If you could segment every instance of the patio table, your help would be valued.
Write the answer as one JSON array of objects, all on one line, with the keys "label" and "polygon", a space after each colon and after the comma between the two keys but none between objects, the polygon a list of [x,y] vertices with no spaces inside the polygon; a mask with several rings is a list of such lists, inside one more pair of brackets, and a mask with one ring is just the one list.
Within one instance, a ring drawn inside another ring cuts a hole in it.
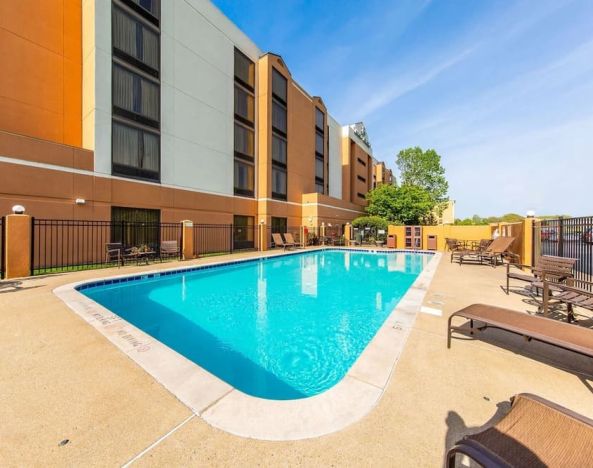
[{"label": "patio table", "polygon": [[150,259],[156,255],[156,252],[151,250],[152,251],[145,251],[125,254],[122,259],[122,264],[125,259],[135,259],[137,264],[138,266],[142,260],[146,264],[148,264]]}]

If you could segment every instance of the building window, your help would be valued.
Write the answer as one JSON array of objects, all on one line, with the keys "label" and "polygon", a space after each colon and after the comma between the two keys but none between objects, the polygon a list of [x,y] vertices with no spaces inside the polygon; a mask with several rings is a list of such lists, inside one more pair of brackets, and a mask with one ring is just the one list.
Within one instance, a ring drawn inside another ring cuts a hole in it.
[{"label": "building window", "polygon": [[251,129],[239,123],[235,122],[234,142],[234,146],[235,156],[253,160],[254,158],[254,133],[253,129]]},{"label": "building window", "polygon": [[323,184],[324,174],[324,160],[320,158],[316,157],[315,160],[315,175],[316,179],[320,179]]},{"label": "building window", "polygon": [[359,181],[366,183],[366,179],[363,177],[359,175],[357,177]]},{"label": "building window", "polygon": [[287,218],[283,217],[272,217],[271,220],[271,232],[274,233],[286,233],[287,231]]},{"label": "building window", "polygon": [[120,176],[160,181],[160,83],[159,79],[160,59],[160,32],[158,28],[158,20],[160,13],[160,4],[158,0],[112,0],[112,174]]},{"label": "building window", "polygon": [[323,194],[325,193],[325,147],[324,140],[325,142],[325,115],[317,106],[315,109],[315,182],[316,192]]},{"label": "building window", "polygon": [[272,92],[274,97],[285,103],[287,102],[287,82],[286,78],[275,69],[273,67],[272,72]]},{"label": "building window", "polygon": [[247,90],[240,85],[235,83],[234,105],[235,107],[235,117],[237,117],[241,120],[245,121],[249,123],[253,123],[255,114],[254,107],[254,97],[253,93]]},{"label": "building window", "polygon": [[234,72],[235,82],[238,82],[252,91],[254,90],[255,86],[255,64],[245,55],[241,52],[235,48],[234,63]]},{"label": "building window", "polygon": [[272,198],[282,200],[287,200],[287,166],[288,162],[287,153],[287,79],[280,74],[276,69],[272,68]]},{"label": "building window", "polygon": [[256,228],[254,224],[254,217],[252,216],[235,215],[233,219],[233,248],[236,250],[249,249],[253,249],[254,247],[255,232]]},{"label": "building window", "polygon": [[235,159],[234,164],[234,191],[236,195],[250,196],[254,196],[254,165],[252,163],[238,159]]},{"label": "building window", "polygon": [[272,125],[274,130],[286,135],[287,131],[287,109],[285,105],[273,99],[272,106]]},{"label": "building window", "polygon": [[273,162],[278,163],[282,165],[286,165],[287,161],[287,143],[286,139],[278,135],[274,134],[272,136],[272,158]]},{"label": "building window", "polygon": [[235,82],[234,103],[235,122],[234,127],[234,153],[235,157],[234,174],[234,194],[254,197],[255,175],[254,165],[255,161],[255,140],[254,136],[255,122],[255,101],[254,97],[255,73],[255,66],[253,62],[236,48],[234,54],[234,62],[235,66],[234,75]]},{"label": "building window", "polygon": [[358,191],[357,196],[360,197],[358,198],[365,199],[365,195],[359,192]]},{"label": "building window", "polygon": [[158,134],[145,130],[133,127],[114,121],[112,125],[112,172],[117,175],[153,180],[159,181],[160,165],[160,137]]},{"label": "building window", "polygon": [[287,173],[286,168],[278,167],[274,165],[272,167],[272,198],[283,200],[287,200]]},{"label": "building window", "polygon": [[114,55],[152,75],[158,77],[160,66],[160,42],[158,30],[145,22],[145,20],[125,11],[114,4],[112,15],[112,29],[113,51]]},{"label": "building window", "polygon": [[120,243],[127,248],[145,245],[156,251],[159,247],[160,231],[160,210],[120,207],[113,206],[111,210],[112,229],[111,230],[111,241]]},{"label": "building window", "polygon": [[364,166],[366,166],[366,162],[362,159],[361,158],[357,158],[358,163]]},{"label": "building window", "polygon": [[324,154],[324,133],[317,130],[316,132],[315,149],[316,153],[322,155]]},{"label": "building window", "polygon": [[114,113],[141,123],[152,126],[158,129],[159,125],[160,109],[160,91],[158,82],[143,77],[117,64],[113,64],[113,109]]},{"label": "building window", "polygon": [[325,127],[324,122],[325,118],[324,114],[320,109],[316,108],[316,115],[315,119],[316,129],[321,131],[322,132],[323,132]]},{"label": "building window", "polygon": [[160,0],[124,0],[126,3],[130,3],[140,7],[141,11],[145,12],[151,17],[158,19],[160,18]]}]

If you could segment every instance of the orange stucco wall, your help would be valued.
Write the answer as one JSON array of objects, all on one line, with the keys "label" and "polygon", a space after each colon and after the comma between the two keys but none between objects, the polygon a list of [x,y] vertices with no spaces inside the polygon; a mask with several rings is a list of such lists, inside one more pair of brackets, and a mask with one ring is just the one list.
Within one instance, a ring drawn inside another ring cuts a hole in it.
[{"label": "orange stucco wall", "polygon": [[82,56],[81,0],[0,0],[0,130],[81,147]]}]

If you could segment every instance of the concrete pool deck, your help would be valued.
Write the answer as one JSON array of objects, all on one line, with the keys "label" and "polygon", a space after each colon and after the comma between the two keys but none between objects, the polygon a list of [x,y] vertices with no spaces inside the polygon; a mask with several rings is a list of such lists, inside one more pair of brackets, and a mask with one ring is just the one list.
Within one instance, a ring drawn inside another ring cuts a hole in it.
[{"label": "concrete pool deck", "polygon": [[[426,313],[419,313],[387,389],[375,408],[361,420],[338,432],[314,439],[286,442],[259,441],[235,436],[210,426],[71,310],[51,290],[68,283],[112,275],[154,270],[154,265],[113,270],[98,270],[26,279],[16,288],[0,286],[0,350],[3,359],[0,368],[0,461],[3,466],[43,465],[121,465],[133,460],[138,465],[321,465],[388,464],[441,466],[445,449],[463,434],[478,429],[490,419],[500,417],[508,408],[508,397],[519,392],[533,392],[593,418],[593,363],[587,358],[495,330],[486,330],[481,340],[454,339],[451,350],[446,349],[446,318],[457,309],[477,301],[528,311],[536,309],[517,294],[505,295],[500,288],[504,278],[504,268],[451,264],[445,259],[439,266],[424,301]],[[179,263],[183,266],[211,262],[212,258]],[[581,324],[592,326],[593,321],[582,319]]]}]

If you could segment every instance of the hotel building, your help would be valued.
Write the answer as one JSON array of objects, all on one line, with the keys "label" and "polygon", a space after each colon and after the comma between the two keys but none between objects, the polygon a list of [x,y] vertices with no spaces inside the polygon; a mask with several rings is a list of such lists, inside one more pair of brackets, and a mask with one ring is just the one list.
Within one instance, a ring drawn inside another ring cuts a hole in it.
[{"label": "hotel building", "polygon": [[266,224],[281,229],[286,226],[317,226],[323,223],[345,224],[361,214],[366,204],[365,195],[377,182],[379,164],[375,164],[363,124],[341,125],[331,116],[322,98],[309,95],[291,76],[290,68],[279,55],[263,52],[208,0],[0,0],[0,189],[0,214],[7,214],[15,203],[26,206],[27,213],[39,218],[97,220],[118,219],[171,222],[187,219],[200,223]]}]

